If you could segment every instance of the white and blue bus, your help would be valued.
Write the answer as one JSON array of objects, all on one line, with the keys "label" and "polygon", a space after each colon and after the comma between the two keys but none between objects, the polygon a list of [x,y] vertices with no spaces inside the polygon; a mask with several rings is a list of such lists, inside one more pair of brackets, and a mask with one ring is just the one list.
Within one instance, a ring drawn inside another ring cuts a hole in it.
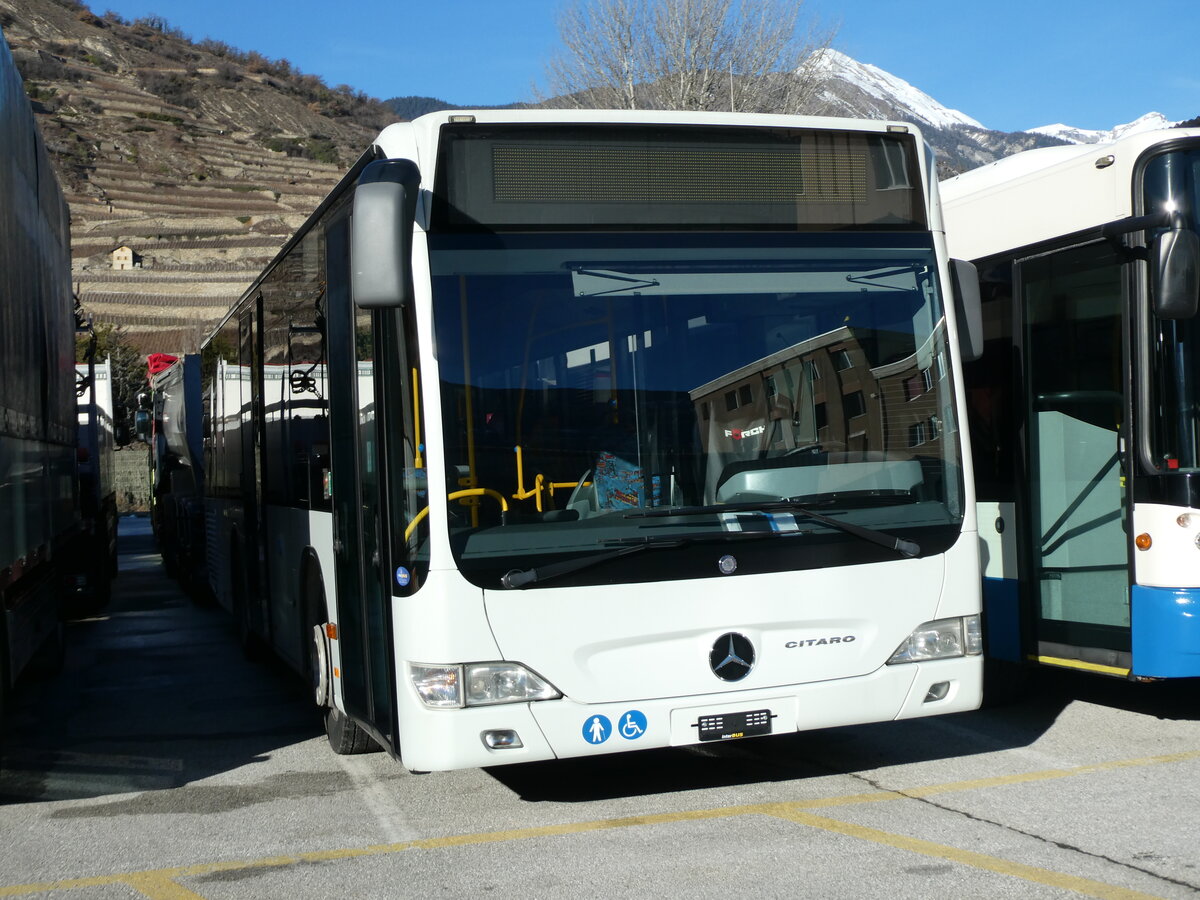
[{"label": "white and blue bus", "polygon": [[233,611],[246,642],[268,645],[310,677],[335,750],[355,753],[381,744],[412,770],[439,770],[672,746],[975,709],[981,694],[979,557],[959,361],[979,340],[958,322],[979,320],[973,269],[947,259],[930,152],[911,125],[776,116],[528,110],[438,113],[388,127],[203,345],[207,558],[214,596]]},{"label": "white and blue bus", "polygon": [[1197,319],[1200,210],[1200,130],[1168,129],[1132,136],[1110,143],[1031,150],[945,181],[942,190],[950,249],[976,263],[982,284],[986,352],[966,369],[981,535],[985,543],[985,627],[988,658],[1013,664],[1058,666],[1132,679],[1200,677],[1200,345]]}]

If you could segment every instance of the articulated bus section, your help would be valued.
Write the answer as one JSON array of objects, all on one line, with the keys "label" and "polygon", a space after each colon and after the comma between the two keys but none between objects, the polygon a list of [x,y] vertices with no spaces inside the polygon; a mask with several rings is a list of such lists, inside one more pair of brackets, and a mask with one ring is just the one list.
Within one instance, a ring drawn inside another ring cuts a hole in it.
[{"label": "articulated bus section", "polygon": [[309,679],[337,753],[384,747],[414,770],[445,769],[697,743],[973,709],[981,697],[979,562],[969,450],[964,445],[961,360],[976,347],[974,270],[947,258],[930,159],[911,126],[790,117],[606,112],[484,111],[436,115],[388,128],[204,343],[196,402],[202,409],[206,579],[249,647],[268,645]]},{"label": "articulated bus section", "polygon": [[1200,130],[1164,128],[1106,144],[1027,151],[943,183],[948,239],[953,251],[975,261],[980,273],[986,341],[982,359],[965,367],[985,561],[986,632],[988,657],[1014,664],[1053,665],[1138,680],[1200,676],[1200,549],[1200,436],[1195,403],[1200,256]]}]

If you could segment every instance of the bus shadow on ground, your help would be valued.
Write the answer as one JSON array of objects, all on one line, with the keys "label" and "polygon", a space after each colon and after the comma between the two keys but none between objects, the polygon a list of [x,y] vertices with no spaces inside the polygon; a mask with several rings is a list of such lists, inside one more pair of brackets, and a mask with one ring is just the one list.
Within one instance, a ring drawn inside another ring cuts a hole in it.
[{"label": "bus shadow on ground", "polygon": [[527,802],[580,802],[843,775],[852,775],[892,766],[972,756],[1031,746],[1048,731],[1070,703],[1083,702],[1163,719],[1200,720],[1200,691],[1196,679],[1139,684],[1066,671],[1034,670],[1020,699],[1004,705],[949,716],[828,729],[679,748],[646,751],[490,768],[487,773]]},{"label": "bus shadow on ground", "polygon": [[244,766],[282,748],[323,734],[322,720],[299,679],[280,662],[248,662],[236,641],[230,617],[220,608],[196,606],[165,573],[145,520],[122,519],[121,568],[109,607],[93,616],[68,623],[66,667],[55,679],[22,682],[0,736],[0,803],[89,798],[124,792],[169,789]]}]

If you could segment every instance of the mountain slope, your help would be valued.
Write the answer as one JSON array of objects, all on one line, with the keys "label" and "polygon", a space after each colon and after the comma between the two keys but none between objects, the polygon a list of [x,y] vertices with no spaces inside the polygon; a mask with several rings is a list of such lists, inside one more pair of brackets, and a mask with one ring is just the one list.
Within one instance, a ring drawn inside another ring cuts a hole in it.
[{"label": "mountain slope", "polygon": [[944,129],[963,126],[986,131],[982,124],[958,110],[949,109],[907,82],[875,66],[859,62],[839,51],[830,49],[823,52],[817,68],[828,80],[821,97],[833,115],[873,118],[890,118],[903,111],[903,118],[922,126]]},{"label": "mountain slope", "polygon": [[1131,122],[1106,130],[1088,130],[1076,128],[1061,123],[1030,129],[1030,133],[1048,136],[1072,144],[1107,143],[1129,135],[1170,127],[1175,125],[1159,112],[1150,112]]},{"label": "mountain slope", "polygon": [[[111,13],[98,17],[77,0],[0,0],[0,28],[12,49],[71,207],[75,282],[83,307],[99,321],[116,324],[143,351],[190,351],[386,123],[450,105],[428,97],[402,97],[383,103],[347,88],[328,88],[319,78],[297,72],[289,64],[209,40],[194,43],[157,16],[130,23]],[[913,121],[937,152],[939,173],[943,178],[1020,150],[1091,138],[1060,126],[1014,134],[992,131],[961,111],[949,109],[901,78],[831,50],[821,62],[828,78],[822,98],[825,114]],[[111,252],[124,244],[140,256],[140,268],[114,271]]]},{"label": "mountain slope", "polygon": [[[0,29],[12,50],[72,210],[73,280],[85,311],[100,321],[116,324],[141,350],[191,350],[383,126],[397,117],[379,102],[345,89],[334,89],[281,63],[210,41],[195,44],[158,18],[129,23],[111,13],[101,18],[73,0],[0,0]],[[141,258],[141,268],[114,272],[110,252],[121,245],[129,245]]]},{"label": "mountain slope", "polygon": [[1061,144],[1062,140],[1052,135],[998,132],[989,129],[963,112],[949,108],[907,82],[875,66],[860,62],[836,50],[826,50],[819,65],[828,80],[822,93],[825,109],[831,115],[895,119],[916,123],[937,154],[939,177],[945,178],[1022,150]]}]

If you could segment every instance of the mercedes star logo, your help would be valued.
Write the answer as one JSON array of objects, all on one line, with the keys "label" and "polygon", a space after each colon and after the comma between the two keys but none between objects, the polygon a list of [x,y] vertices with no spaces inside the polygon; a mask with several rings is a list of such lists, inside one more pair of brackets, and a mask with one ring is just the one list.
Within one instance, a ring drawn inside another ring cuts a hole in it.
[{"label": "mercedes star logo", "polygon": [[710,653],[710,666],[717,677],[726,681],[738,681],[746,677],[753,667],[755,660],[755,653],[753,645],[749,639],[740,633],[730,632],[722,635],[716,640]]}]

